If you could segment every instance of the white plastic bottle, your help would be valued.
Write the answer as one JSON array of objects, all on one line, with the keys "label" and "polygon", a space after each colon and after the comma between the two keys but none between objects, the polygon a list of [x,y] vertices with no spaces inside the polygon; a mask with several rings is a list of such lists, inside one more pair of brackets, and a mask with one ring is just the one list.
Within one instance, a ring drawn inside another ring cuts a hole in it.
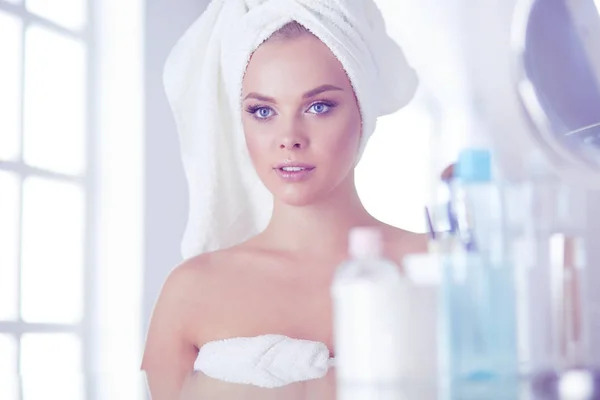
[{"label": "white plastic bottle", "polygon": [[402,328],[400,318],[402,311],[402,291],[405,284],[399,268],[396,264],[382,256],[382,239],[379,231],[375,228],[360,227],[352,230],[349,237],[349,247],[350,259],[339,266],[334,278],[331,290],[333,301],[336,379],[340,385],[380,385],[397,384],[402,378],[401,352]]}]

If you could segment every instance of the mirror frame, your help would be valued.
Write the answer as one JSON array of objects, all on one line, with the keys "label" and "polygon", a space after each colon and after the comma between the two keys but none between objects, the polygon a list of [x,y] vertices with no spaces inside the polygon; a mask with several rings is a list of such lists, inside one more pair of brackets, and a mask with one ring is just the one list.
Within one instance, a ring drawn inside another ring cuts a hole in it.
[{"label": "mirror frame", "polygon": [[511,29],[511,45],[514,88],[525,116],[529,124],[536,143],[540,146],[542,152],[558,175],[569,183],[580,185],[590,189],[600,190],[600,167],[595,167],[589,162],[579,157],[572,151],[565,147],[558,137],[539,99],[534,86],[527,72],[525,64],[527,33],[533,8],[540,0],[516,0]]}]

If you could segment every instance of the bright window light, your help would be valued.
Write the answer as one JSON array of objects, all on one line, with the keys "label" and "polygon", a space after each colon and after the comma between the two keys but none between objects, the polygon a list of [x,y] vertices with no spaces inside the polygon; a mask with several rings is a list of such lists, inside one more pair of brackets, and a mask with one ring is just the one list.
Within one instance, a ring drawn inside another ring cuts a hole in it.
[{"label": "bright window light", "polygon": [[23,215],[21,285],[21,307],[22,317],[26,322],[77,324],[81,320],[84,302],[83,291],[83,264],[85,223],[84,198],[82,189],[74,184],[58,182],[47,179],[30,177],[23,182]]},{"label": "bright window light", "polygon": [[74,30],[78,30],[82,29],[86,21],[87,4],[87,0],[55,0],[51,1],[45,0],[27,0],[26,6],[29,11],[68,29]]},{"label": "bright window light", "polygon": [[83,173],[85,165],[86,108],[86,52],[84,43],[33,24],[26,32],[26,41],[24,111],[24,161],[31,166],[71,175],[79,175]]},{"label": "bright window light", "polygon": [[18,316],[18,290],[17,292],[19,275],[18,264],[18,246],[19,224],[20,196],[20,182],[18,176],[12,173],[0,170],[0,281],[0,321],[16,320]]},{"label": "bright window light", "polygon": [[14,161],[18,158],[20,151],[20,139],[21,99],[21,84],[22,68],[21,64],[22,42],[22,22],[17,18],[6,13],[0,12],[0,111],[0,160]]}]

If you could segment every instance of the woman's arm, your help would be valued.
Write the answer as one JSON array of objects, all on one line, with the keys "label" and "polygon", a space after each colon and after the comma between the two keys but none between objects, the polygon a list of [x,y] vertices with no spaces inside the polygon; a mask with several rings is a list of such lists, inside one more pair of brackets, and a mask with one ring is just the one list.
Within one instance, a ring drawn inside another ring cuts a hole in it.
[{"label": "woman's arm", "polygon": [[193,367],[198,351],[192,339],[189,321],[192,314],[189,305],[193,303],[191,296],[195,292],[190,290],[198,279],[194,277],[194,266],[184,264],[173,271],[166,280],[156,305],[150,322],[141,369],[146,372],[146,377],[152,400],[171,400],[178,399],[185,380],[193,371]]}]

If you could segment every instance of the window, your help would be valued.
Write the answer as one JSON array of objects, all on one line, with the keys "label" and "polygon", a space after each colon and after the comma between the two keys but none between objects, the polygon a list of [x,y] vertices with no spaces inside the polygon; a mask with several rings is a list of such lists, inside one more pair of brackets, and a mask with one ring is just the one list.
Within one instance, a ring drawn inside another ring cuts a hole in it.
[{"label": "window", "polygon": [[[93,52],[88,0],[0,0],[0,153],[0,383],[0,399],[43,398],[79,399],[95,397],[85,391],[84,372],[90,364],[90,339],[87,334],[91,321],[90,294],[94,292],[89,279],[94,263],[91,257],[90,216],[93,212],[93,198],[91,194],[93,170],[90,151],[92,132],[90,99],[95,97],[91,83],[94,71],[90,56]],[[61,373],[43,386],[36,377],[49,371]]]}]

